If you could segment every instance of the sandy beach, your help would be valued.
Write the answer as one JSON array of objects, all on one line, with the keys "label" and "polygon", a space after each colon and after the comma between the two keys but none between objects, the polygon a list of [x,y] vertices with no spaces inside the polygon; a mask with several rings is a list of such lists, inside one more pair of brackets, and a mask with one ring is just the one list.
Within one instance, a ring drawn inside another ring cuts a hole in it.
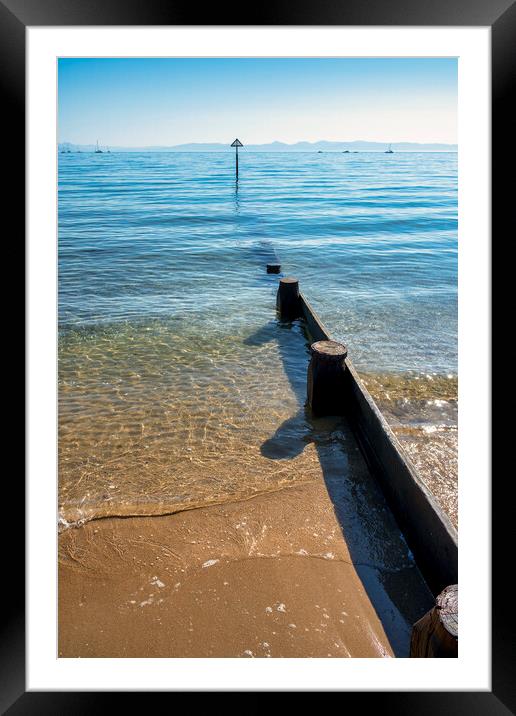
[{"label": "sandy beach", "polygon": [[[62,533],[59,538],[59,657],[390,657],[394,654],[382,624],[356,570],[324,484],[315,483],[284,489],[248,500],[201,508],[165,516],[99,519]],[[419,609],[425,610],[424,594]]]}]

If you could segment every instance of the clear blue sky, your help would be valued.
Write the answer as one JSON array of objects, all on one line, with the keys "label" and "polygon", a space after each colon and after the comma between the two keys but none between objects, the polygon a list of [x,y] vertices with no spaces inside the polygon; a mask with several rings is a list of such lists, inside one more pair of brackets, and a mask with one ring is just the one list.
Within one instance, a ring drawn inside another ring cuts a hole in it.
[{"label": "clear blue sky", "polygon": [[457,60],[453,58],[397,59],[226,58],[70,59],[58,60],[59,140],[89,145],[98,139],[102,145],[117,146],[173,145],[189,142],[229,142],[237,135],[245,144],[270,142],[276,140],[286,142],[328,140],[342,141],[363,140],[390,142],[404,141],[456,143]]}]

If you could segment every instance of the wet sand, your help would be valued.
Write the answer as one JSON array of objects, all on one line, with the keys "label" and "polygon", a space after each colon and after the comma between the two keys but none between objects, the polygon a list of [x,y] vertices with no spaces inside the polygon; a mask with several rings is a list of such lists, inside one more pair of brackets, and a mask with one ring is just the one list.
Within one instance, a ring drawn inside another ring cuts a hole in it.
[{"label": "wet sand", "polygon": [[[358,575],[324,483],[318,482],[283,489],[247,500],[216,505],[163,516],[100,519],[59,535],[59,657],[391,657],[395,653],[384,628],[400,627],[400,617],[392,614],[389,626],[383,614],[383,625],[370,598],[374,591]],[[409,589],[414,579],[404,580],[404,589],[414,611],[412,618],[425,612],[431,597],[420,583],[417,591]],[[379,571],[374,565],[361,565],[370,574]]]},{"label": "wet sand", "polygon": [[458,531],[458,433],[457,429],[444,430],[434,433],[422,431],[415,431],[401,427],[393,429],[407,455],[412,462],[421,478],[436,499],[443,512],[449,517],[452,524]]},{"label": "wet sand", "polygon": [[420,476],[456,529],[458,529],[458,383],[457,376],[452,374],[441,375],[381,374],[361,373],[362,379]]}]

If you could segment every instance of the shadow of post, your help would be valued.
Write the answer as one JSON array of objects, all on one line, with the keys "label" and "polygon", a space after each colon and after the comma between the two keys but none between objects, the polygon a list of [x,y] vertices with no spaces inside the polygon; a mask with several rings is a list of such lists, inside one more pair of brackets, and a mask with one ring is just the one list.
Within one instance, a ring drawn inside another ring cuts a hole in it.
[{"label": "shadow of post", "polygon": [[[434,600],[415,563],[412,555],[375,479],[370,473],[346,418],[342,416],[316,417],[306,405],[306,374],[310,357],[309,338],[303,321],[284,322],[274,319],[248,337],[243,343],[250,346],[273,342],[277,345],[286,375],[299,404],[298,412],[279,425],[274,434],[261,445],[261,454],[272,460],[292,459],[301,453],[310,442],[315,445],[325,484],[356,571],[381,622],[395,655],[399,657],[408,657],[412,625],[433,605]],[[300,341],[304,348],[304,355],[299,354]]]}]

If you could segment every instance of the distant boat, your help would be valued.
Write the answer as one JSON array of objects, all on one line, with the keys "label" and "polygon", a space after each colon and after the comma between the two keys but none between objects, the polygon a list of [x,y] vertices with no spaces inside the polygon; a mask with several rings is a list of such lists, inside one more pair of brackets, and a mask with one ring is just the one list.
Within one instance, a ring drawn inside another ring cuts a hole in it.
[{"label": "distant boat", "polygon": [[97,140],[95,152],[93,153],[103,153],[101,149],[100,150],[99,145],[98,140]]},{"label": "distant boat", "polygon": [[391,147],[391,144],[389,144],[389,146],[388,150],[385,151],[385,153],[394,153]]},{"label": "distant boat", "polygon": [[323,153],[323,150],[318,150],[318,153]]},{"label": "distant boat", "polygon": [[350,151],[348,150],[343,150],[342,153],[350,153]]}]

